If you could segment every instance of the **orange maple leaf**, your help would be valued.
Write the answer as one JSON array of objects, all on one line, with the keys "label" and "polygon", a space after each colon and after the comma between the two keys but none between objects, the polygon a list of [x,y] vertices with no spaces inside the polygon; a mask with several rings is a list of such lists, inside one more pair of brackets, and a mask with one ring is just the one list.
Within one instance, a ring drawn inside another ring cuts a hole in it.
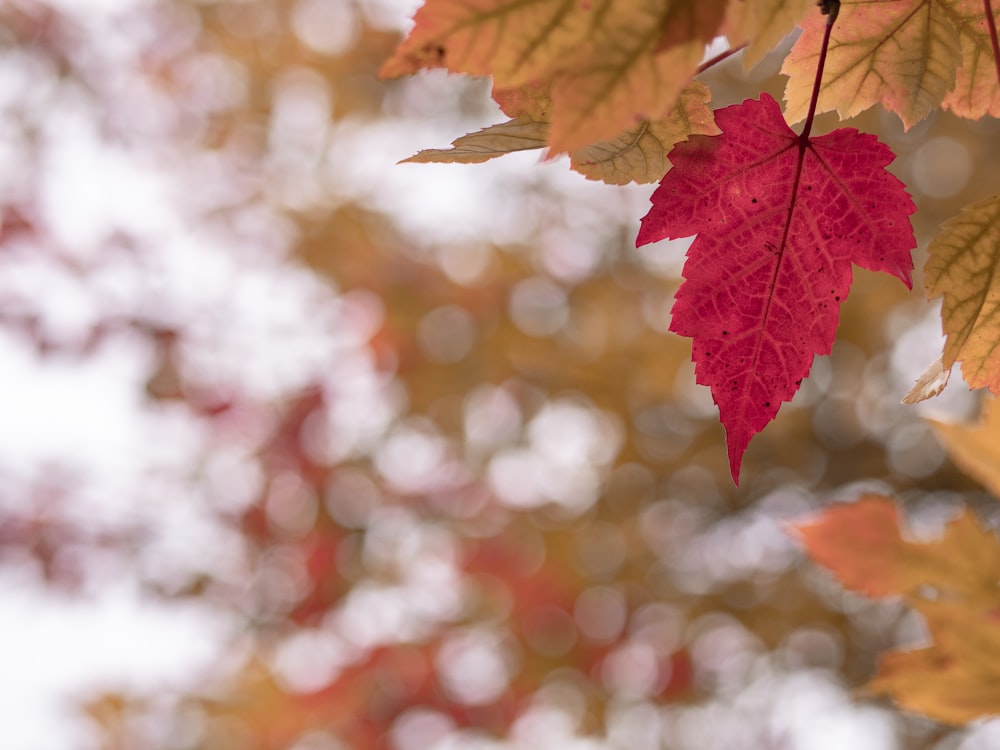
[{"label": "orange maple leaf", "polygon": [[385,77],[396,77],[439,66],[453,72],[492,76],[500,88],[541,85],[551,96],[552,112],[549,146],[557,153],[573,150],[638,127],[643,120],[667,119],[676,101],[697,70],[706,43],[717,34],[724,20],[727,0],[584,0],[429,0],[415,15],[415,27],[379,72]]},{"label": "orange maple leaf", "polygon": [[998,589],[1000,582],[1000,542],[992,532],[984,528],[966,511],[947,525],[939,539],[922,542],[904,540],[895,503],[888,497],[869,495],[852,504],[833,506],[811,521],[794,526],[811,558],[831,571],[846,589],[871,596],[899,596],[925,618],[933,643],[926,648],[895,650],[881,656],[877,673],[867,687],[875,692],[888,694],[904,708],[924,713],[936,720],[959,724],[1000,711],[1000,623],[997,619]]}]

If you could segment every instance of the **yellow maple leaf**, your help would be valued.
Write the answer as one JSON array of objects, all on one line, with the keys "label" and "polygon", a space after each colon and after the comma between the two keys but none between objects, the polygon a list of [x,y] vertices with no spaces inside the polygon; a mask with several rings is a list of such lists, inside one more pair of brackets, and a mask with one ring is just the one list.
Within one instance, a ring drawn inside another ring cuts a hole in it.
[{"label": "yellow maple leaf", "polygon": [[904,709],[925,714],[941,722],[959,725],[984,717],[1000,714],[1000,619],[997,612],[981,612],[962,604],[924,601],[916,607],[926,620],[933,646],[911,650],[895,650],[881,655],[875,675],[866,687],[873,692],[890,696]]},{"label": "yellow maple leaf", "polygon": [[[647,183],[659,180],[670,166],[667,156],[674,144],[694,134],[713,134],[718,132],[707,104],[711,94],[705,85],[692,81],[684,90],[666,118],[653,121],[643,121],[637,126],[612,138],[587,145],[570,153],[572,168],[591,179],[603,181],[610,184]],[[550,126],[544,115],[548,108],[540,99],[519,97],[516,90],[495,91],[505,110],[513,112],[535,111],[537,115],[525,114],[456,139],[450,149],[425,149],[403,162],[427,163],[432,162],[479,163],[505,154],[523,150],[543,148],[547,145]]]},{"label": "yellow maple leaf", "polygon": [[961,469],[981,483],[996,497],[1000,499],[1000,408],[995,400],[984,401],[982,419],[979,425],[972,427],[931,420],[936,433],[944,444],[951,458]]},{"label": "yellow maple leaf", "polygon": [[987,387],[996,395],[1000,395],[1000,195],[967,207],[957,216],[944,223],[941,231],[928,247],[929,258],[925,267],[925,285],[929,299],[943,295],[942,325],[946,338],[943,357],[943,368],[950,368],[956,361],[960,362],[964,379],[972,388]]},{"label": "yellow maple leaf", "polygon": [[[978,119],[987,114],[994,117],[1000,116],[1000,88],[996,63],[987,27],[984,6],[981,0],[960,0],[949,5],[948,9],[952,22],[958,31],[961,54],[961,63],[958,69],[954,89],[946,95],[941,104],[963,118]],[[994,12],[994,17],[1000,20],[1000,6]]]},{"label": "yellow maple leaf", "polygon": [[624,184],[630,181],[641,183],[655,182],[662,178],[671,165],[667,156],[675,144],[695,134],[712,135],[719,132],[707,103],[711,95],[707,87],[699,82],[691,82],[682,92],[665,118],[641,123],[639,127],[611,139],[595,142],[570,153],[572,168],[589,178],[612,184]]},{"label": "yellow maple leaf", "polygon": [[581,48],[578,65],[571,71],[554,79],[552,91],[553,111],[550,145],[556,153],[570,151],[598,140],[612,137],[621,131],[633,128],[644,120],[660,119],[667,114],[694,72],[703,52],[702,43],[679,45],[657,54],[650,54],[657,41],[656,28],[651,26],[645,37],[638,37],[612,52],[601,53],[593,48]]},{"label": "yellow maple leaf", "polygon": [[811,0],[731,0],[728,7],[723,32],[733,47],[747,44],[744,54],[744,66],[748,70],[755,65],[788,34],[792,31],[795,26],[817,4]]},{"label": "yellow maple leaf", "polygon": [[[832,34],[816,112],[836,110],[842,118],[851,117],[879,102],[898,114],[907,130],[926,116],[954,86],[960,57],[959,36],[951,17],[950,4],[939,0],[888,0],[876,2],[843,2]],[[808,111],[826,20],[814,13],[802,21],[803,32],[783,64],[781,72],[789,77],[785,90],[786,116],[791,123],[803,119]]]},{"label": "yellow maple leaf", "polygon": [[925,617],[933,644],[925,648],[892,651],[881,656],[877,673],[867,687],[873,691],[891,696],[902,708],[919,711],[941,722],[962,723],[984,716],[1000,713],[1000,662],[1000,541],[966,510],[947,525],[938,539],[922,542],[905,540],[900,529],[896,504],[888,497],[869,495],[852,504],[832,506],[811,521],[794,526],[812,560],[829,569],[845,588],[871,596],[897,595]]}]

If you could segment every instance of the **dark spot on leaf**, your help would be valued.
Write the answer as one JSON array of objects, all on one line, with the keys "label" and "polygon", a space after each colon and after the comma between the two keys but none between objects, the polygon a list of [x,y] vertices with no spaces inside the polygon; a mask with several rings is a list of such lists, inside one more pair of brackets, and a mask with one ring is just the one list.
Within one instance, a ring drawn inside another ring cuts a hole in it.
[{"label": "dark spot on leaf", "polygon": [[435,45],[431,44],[424,47],[426,55],[429,59],[435,61],[439,64],[443,63],[446,55],[446,48],[441,45]]}]

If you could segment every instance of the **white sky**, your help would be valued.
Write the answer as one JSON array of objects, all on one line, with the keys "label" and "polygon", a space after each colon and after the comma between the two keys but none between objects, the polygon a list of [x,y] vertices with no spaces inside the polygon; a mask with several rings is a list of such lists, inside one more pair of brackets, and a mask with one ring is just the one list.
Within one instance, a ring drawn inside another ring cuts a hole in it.
[{"label": "white sky", "polygon": [[225,622],[196,607],[175,603],[156,603],[141,598],[126,586],[109,587],[94,595],[71,596],[48,592],[34,582],[6,572],[0,575],[0,705],[3,709],[0,748],[14,750],[82,750],[89,746],[86,728],[73,704],[85,697],[93,697],[99,690],[132,689],[144,693],[174,687],[179,690],[190,685],[192,677],[212,665],[225,638]]}]

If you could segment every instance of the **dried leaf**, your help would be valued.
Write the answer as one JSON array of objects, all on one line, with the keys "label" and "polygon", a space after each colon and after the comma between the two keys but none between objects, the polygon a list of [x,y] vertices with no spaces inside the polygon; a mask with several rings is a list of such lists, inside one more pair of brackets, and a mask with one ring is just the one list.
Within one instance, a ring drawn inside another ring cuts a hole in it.
[{"label": "dried leaf", "polygon": [[917,380],[912,388],[901,400],[902,404],[912,405],[939,395],[947,385],[950,378],[951,369],[944,367],[942,356],[933,362]]},{"label": "dried leaf", "polygon": [[546,146],[549,127],[548,123],[535,121],[525,118],[518,118],[504,123],[500,123],[466,135],[454,140],[450,149],[424,149],[400,163],[425,163],[440,162],[463,163],[480,163],[502,155],[519,151],[542,148]]}]

